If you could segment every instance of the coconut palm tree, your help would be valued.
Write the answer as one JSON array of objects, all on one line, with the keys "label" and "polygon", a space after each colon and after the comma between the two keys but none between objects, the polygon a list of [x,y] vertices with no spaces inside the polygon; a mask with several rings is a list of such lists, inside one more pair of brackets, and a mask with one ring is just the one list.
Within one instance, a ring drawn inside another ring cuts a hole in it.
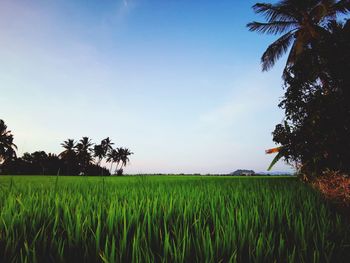
[{"label": "coconut palm tree", "polygon": [[[112,147],[113,144],[109,138],[108,136],[107,138],[102,140],[101,143],[102,144],[96,145],[94,147],[94,157],[96,157],[98,158],[97,165],[100,166],[102,161],[113,148]],[[101,172],[103,176],[103,170],[101,166]]]},{"label": "coconut palm tree", "polygon": [[[119,165],[121,162],[122,155],[123,153],[123,148],[121,147],[119,147],[115,149],[114,161],[116,164],[115,170],[114,174],[117,174],[119,169]],[[120,169],[122,167],[121,165]]]},{"label": "coconut palm tree", "polygon": [[120,156],[121,160],[121,161],[124,167],[125,166],[126,166],[128,162],[130,162],[129,156],[132,154],[134,154],[127,148],[121,148],[123,149],[122,151],[121,158]]},{"label": "coconut palm tree", "polygon": [[11,133],[11,131],[7,130],[7,126],[3,120],[0,120],[0,164],[7,160],[15,159],[16,157],[16,153],[17,147],[13,142],[13,136]]},{"label": "coconut palm tree", "polygon": [[105,156],[105,153],[102,145],[101,144],[99,145],[95,145],[93,149],[93,153],[94,157],[98,158],[97,163],[95,163],[99,166],[102,160]]},{"label": "coconut palm tree", "polygon": [[93,144],[88,137],[83,137],[78,143],[75,147],[77,152],[77,156],[80,167],[81,166],[83,174],[84,172],[85,174],[87,166],[92,162],[91,146],[92,148]]},{"label": "coconut palm tree", "polygon": [[[116,174],[122,174],[123,168],[122,170],[123,165],[125,167],[130,160],[129,157],[132,153],[133,154],[128,148],[124,148],[120,147],[121,148],[117,148],[117,159]],[[121,163],[121,166],[118,168],[119,163]]]},{"label": "coconut palm tree", "polygon": [[112,175],[112,171],[113,165],[114,163],[118,163],[116,164],[118,165],[120,161],[120,157],[117,150],[115,149],[110,150],[107,154],[107,162],[110,162],[111,164],[110,168],[110,172]]},{"label": "coconut palm tree", "polygon": [[112,145],[114,145],[114,143],[112,143],[112,142],[109,138],[109,137],[106,138],[101,141],[102,150],[103,149],[106,156],[107,152],[113,149]]},{"label": "coconut palm tree", "polygon": [[273,35],[282,34],[277,40],[270,45],[263,54],[261,59],[263,72],[269,70],[282,55],[288,52],[289,48],[291,47],[287,61],[286,68],[293,63],[306,46],[310,45],[322,35],[327,33],[324,27],[324,23],[331,19],[336,19],[337,14],[347,14],[350,10],[350,0],[343,0],[339,1],[333,0],[282,0],[274,4],[264,3],[258,3],[253,6],[255,13],[262,14],[268,22],[253,22],[246,24],[250,31],[256,31],[260,33],[273,34]]},{"label": "coconut palm tree", "polygon": [[101,171],[101,175],[103,175],[103,170],[101,166],[99,165],[101,165],[101,161],[106,157],[106,153],[102,144],[98,145],[95,145],[93,151],[94,157],[98,158],[97,159],[97,161],[96,165],[102,169],[100,169]]},{"label": "coconut palm tree", "polygon": [[68,139],[62,143],[61,144],[61,145],[64,149],[64,151],[59,154],[59,157],[64,161],[67,166],[67,174],[70,175],[72,166],[75,164],[77,155],[75,151],[76,145],[76,141],[75,143],[74,139]]},{"label": "coconut palm tree", "polygon": [[67,156],[74,154],[75,154],[76,141],[75,143],[74,139],[68,139],[62,143],[61,144],[61,145],[65,150],[58,155],[61,157],[63,157],[69,155]]}]

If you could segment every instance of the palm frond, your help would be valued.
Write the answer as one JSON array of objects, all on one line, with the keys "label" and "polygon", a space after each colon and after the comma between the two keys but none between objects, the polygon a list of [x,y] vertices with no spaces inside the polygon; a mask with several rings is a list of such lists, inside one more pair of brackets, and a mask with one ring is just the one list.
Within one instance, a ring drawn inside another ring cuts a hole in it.
[{"label": "palm frond", "polygon": [[12,143],[12,147],[16,149],[17,151],[18,148],[16,144]]},{"label": "palm frond", "polygon": [[275,164],[283,157],[283,153],[281,151],[277,153],[277,154],[272,161],[267,170],[270,171]]},{"label": "palm frond", "polygon": [[267,23],[255,22],[256,21],[246,24],[250,31],[256,31],[260,33],[275,34],[280,34],[285,32],[289,30],[292,30],[298,27],[298,23],[297,23],[293,21],[276,21]]},{"label": "palm frond", "polygon": [[333,8],[333,12],[337,13],[348,14],[346,13],[350,12],[350,0],[340,0],[340,1],[333,5],[332,10]]},{"label": "palm frond", "polygon": [[263,72],[264,71],[266,71],[273,67],[276,62],[283,54],[287,52],[289,47],[293,40],[295,36],[295,31],[290,31],[279,38],[274,42],[270,45],[264,53],[261,59]]},{"label": "palm frond", "polygon": [[296,42],[295,40],[289,52],[287,60],[286,65],[283,71],[282,78],[283,79],[285,80],[289,75],[289,73],[288,71],[290,67],[296,60],[297,55],[296,54]]},{"label": "palm frond", "polygon": [[290,9],[286,8],[282,5],[262,3],[257,3],[252,7],[256,14],[261,14],[265,17],[267,21],[272,22],[276,20],[283,21],[292,21],[296,22],[295,15],[293,15]]}]

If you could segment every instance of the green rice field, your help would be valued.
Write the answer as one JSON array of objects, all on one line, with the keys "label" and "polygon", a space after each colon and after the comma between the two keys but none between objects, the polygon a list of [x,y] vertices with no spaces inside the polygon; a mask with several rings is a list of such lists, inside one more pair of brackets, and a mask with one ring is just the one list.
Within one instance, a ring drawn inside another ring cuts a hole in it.
[{"label": "green rice field", "polygon": [[0,262],[349,262],[350,254],[350,227],[349,220],[335,213],[316,192],[293,177],[228,177],[172,176],[79,177],[1,176],[0,181]]}]

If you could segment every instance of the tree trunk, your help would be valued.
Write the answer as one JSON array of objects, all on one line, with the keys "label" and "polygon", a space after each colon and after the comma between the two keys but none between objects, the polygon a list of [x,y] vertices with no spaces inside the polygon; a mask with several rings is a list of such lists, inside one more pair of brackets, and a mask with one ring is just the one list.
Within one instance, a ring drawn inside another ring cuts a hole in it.
[{"label": "tree trunk", "polygon": [[115,170],[115,174],[117,174],[119,162],[117,162]]},{"label": "tree trunk", "polygon": [[112,172],[113,162],[111,162],[110,171],[110,172],[112,176]]}]

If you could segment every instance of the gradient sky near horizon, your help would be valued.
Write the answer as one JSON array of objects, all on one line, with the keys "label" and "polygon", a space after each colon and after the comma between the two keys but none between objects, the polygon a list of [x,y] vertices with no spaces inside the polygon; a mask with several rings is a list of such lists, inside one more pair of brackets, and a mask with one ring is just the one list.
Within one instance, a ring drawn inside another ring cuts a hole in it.
[{"label": "gradient sky near horizon", "polygon": [[[84,0],[36,1],[0,0],[0,118],[4,120],[14,135],[20,154],[37,150],[58,153],[63,150],[59,144],[68,138],[78,139],[88,135],[95,143],[108,136],[119,146],[126,146],[134,152],[126,173],[227,173],[239,169],[252,169],[264,172],[274,156],[264,154],[264,150],[274,146],[271,133],[275,125],[283,120],[283,111],[277,107],[283,94],[281,75],[285,59],[281,60],[270,72],[261,73],[260,58],[267,45],[276,38],[249,32],[246,27],[247,22],[263,19],[254,14],[251,8],[255,1],[122,0],[118,1]],[[289,167],[281,162],[275,166],[274,171],[291,171]]]}]

